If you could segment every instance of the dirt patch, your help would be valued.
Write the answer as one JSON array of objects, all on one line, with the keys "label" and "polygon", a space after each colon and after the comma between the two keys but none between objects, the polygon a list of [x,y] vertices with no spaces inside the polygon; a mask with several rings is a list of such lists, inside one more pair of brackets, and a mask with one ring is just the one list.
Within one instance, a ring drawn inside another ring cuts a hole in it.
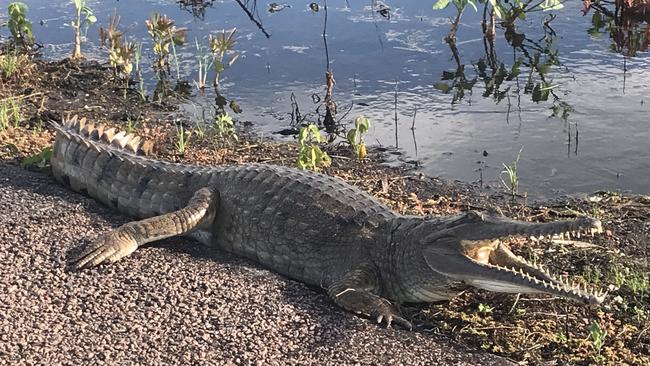
[{"label": "dirt patch", "polygon": [[[325,149],[333,159],[332,166],[324,170],[366,190],[399,212],[411,214],[448,214],[464,209],[501,210],[510,217],[531,221],[547,221],[587,215],[601,219],[607,231],[605,235],[588,240],[590,245],[579,239],[563,242],[518,240],[510,243],[514,250],[524,257],[546,265],[552,272],[572,277],[578,281],[609,289],[609,296],[603,306],[594,308],[547,296],[520,296],[468,291],[449,302],[422,306],[405,306],[401,310],[418,325],[418,333],[441,334],[459,344],[493,353],[530,364],[617,364],[650,365],[650,293],[648,256],[650,237],[650,199],[646,197],[626,197],[604,192],[582,199],[552,202],[534,207],[504,201],[480,194],[473,187],[429,178],[414,170],[383,166],[380,154],[371,151],[365,162],[357,161],[348,147],[327,145]],[[46,63],[36,61],[30,72],[18,80],[6,80],[0,90],[0,99],[20,98],[21,122],[0,132],[0,158],[14,164],[48,146],[53,135],[43,121],[49,116],[58,117],[76,113],[96,123],[105,123],[143,135],[156,142],[156,155],[162,159],[195,164],[236,164],[252,162],[286,165],[295,165],[298,145],[259,138],[244,129],[238,131],[239,139],[226,138],[209,128],[201,134],[193,133],[183,154],[176,147],[179,125],[192,132],[196,125],[176,109],[177,101],[173,96],[156,103],[145,101],[131,89],[125,97],[122,83],[112,77],[110,70],[96,63],[71,63],[67,61]]]}]

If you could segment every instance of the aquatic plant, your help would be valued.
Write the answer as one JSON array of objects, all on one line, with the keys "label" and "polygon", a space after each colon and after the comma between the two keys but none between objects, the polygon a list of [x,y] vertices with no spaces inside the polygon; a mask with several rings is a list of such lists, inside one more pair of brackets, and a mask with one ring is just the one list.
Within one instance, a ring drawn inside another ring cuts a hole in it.
[{"label": "aquatic plant", "polygon": [[359,160],[364,160],[367,154],[365,142],[363,140],[363,135],[368,131],[370,127],[370,123],[368,118],[364,116],[360,116],[355,119],[355,128],[350,129],[346,135],[347,141],[352,147],[355,154]]},{"label": "aquatic plant", "polygon": [[[597,37],[604,33],[608,33],[612,42],[610,47],[612,51],[631,57],[635,57],[638,52],[647,52],[650,45],[650,22],[647,21],[648,3],[641,1],[617,1],[613,3],[597,1],[583,0],[583,14],[586,15],[591,9],[595,9],[591,19],[592,25],[587,31],[590,36]],[[610,5],[614,5],[613,10]]]},{"label": "aquatic plant", "polygon": [[208,71],[213,64],[212,57],[210,53],[199,43],[198,39],[195,38],[195,45],[197,52],[196,59],[197,57],[198,71],[198,80],[193,81],[198,89],[203,92],[206,86],[207,81]]},{"label": "aquatic plant", "polygon": [[320,148],[318,144],[324,140],[317,126],[313,124],[310,124],[300,129],[298,140],[300,145],[296,166],[301,169],[308,169],[318,171],[323,167],[327,167],[331,165],[331,158],[324,152]]},{"label": "aquatic plant", "polygon": [[[239,57],[239,53],[234,52],[234,47],[237,42],[234,36],[236,28],[234,28],[228,31],[223,30],[215,36],[211,34],[209,37],[209,43],[211,51],[213,55],[213,66],[215,73],[215,77],[213,83],[214,87],[218,88],[221,73],[227,68],[233,65]],[[226,61],[226,55],[228,55],[228,59]]]},{"label": "aquatic plant", "polygon": [[34,37],[32,33],[32,24],[27,18],[28,7],[25,3],[19,2],[11,2],[8,6],[9,19],[6,26],[8,27],[12,36],[12,44],[16,47],[20,47],[23,49],[29,48],[34,42]]},{"label": "aquatic plant", "polygon": [[115,74],[123,78],[125,83],[124,92],[124,97],[126,98],[130,77],[133,70],[133,60],[137,51],[135,42],[131,42],[125,41],[123,32],[119,30],[120,16],[115,14],[110,16],[107,29],[100,27],[100,37],[102,47],[108,47],[109,56],[109,63],[113,68]]},{"label": "aquatic plant", "polygon": [[175,52],[175,46],[179,46],[184,44],[186,40],[186,34],[187,30],[184,28],[178,28],[174,26],[174,21],[165,15],[161,15],[158,13],[153,13],[149,19],[145,21],[147,31],[154,43],[153,50],[157,57],[157,61],[153,64],[154,68],[160,71],[169,71],[169,57],[173,47],[176,64],[177,76],[179,73],[179,67]]},{"label": "aquatic plant", "polygon": [[[455,19],[453,20],[451,29],[446,38],[446,42],[455,42],[457,29],[463,12],[468,5],[478,12],[477,4],[484,3],[483,18],[482,26],[484,35],[488,38],[494,39],[495,17],[501,19],[506,29],[512,29],[516,20],[519,19],[524,20],[527,13],[538,11],[558,10],[563,8],[563,0],[492,0],[482,1],[476,0],[438,0],[433,6],[433,10],[439,10],[447,8],[451,4],[455,5],[457,11]],[[488,14],[490,18],[488,27],[487,19]]]},{"label": "aquatic plant", "polygon": [[75,19],[70,24],[74,31],[74,47],[72,55],[72,59],[78,59],[82,58],[81,48],[82,28],[85,34],[89,26],[95,23],[97,19],[92,10],[87,4],[87,0],[71,0],[75,7]]},{"label": "aquatic plant", "polygon": [[109,64],[113,67],[116,74],[120,74],[127,79],[129,78],[131,73],[133,70],[133,60],[136,50],[136,46],[134,42],[129,42],[125,41],[123,32],[119,30],[120,16],[115,14],[109,17],[109,26],[105,29],[100,26],[100,33],[101,43],[103,47],[107,47],[109,52]]}]

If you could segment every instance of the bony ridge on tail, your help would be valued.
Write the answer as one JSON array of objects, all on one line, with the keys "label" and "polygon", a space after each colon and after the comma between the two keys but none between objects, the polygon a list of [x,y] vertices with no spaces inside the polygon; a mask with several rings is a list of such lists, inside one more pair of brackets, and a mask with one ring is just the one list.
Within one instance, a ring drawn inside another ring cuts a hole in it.
[{"label": "bony ridge on tail", "polygon": [[390,326],[393,322],[408,328],[411,324],[396,312],[394,304],[448,300],[469,286],[505,293],[546,293],[590,304],[600,304],[606,295],[555,277],[542,267],[513,254],[505,243],[510,236],[534,237],[584,233],[593,235],[602,232],[601,222],[590,218],[544,223],[521,222],[501,216],[470,211],[455,215],[432,217],[402,215],[392,210],[367,193],[337,178],[309,171],[265,164],[205,167],[159,161],[146,157],[152,145],[136,136],[94,125],[76,117],[60,123],[52,122],[57,132],[51,163],[54,177],[74,190],[88,195],[116,210],[137,219],[100,236],[83,252],[73,266],[79,269],[114,262],[130,254],[143,244],[172,236],[185,235],[211,246],[234,253],[290,278],[324,288],[335,303],[347,310],[373,318]]}]

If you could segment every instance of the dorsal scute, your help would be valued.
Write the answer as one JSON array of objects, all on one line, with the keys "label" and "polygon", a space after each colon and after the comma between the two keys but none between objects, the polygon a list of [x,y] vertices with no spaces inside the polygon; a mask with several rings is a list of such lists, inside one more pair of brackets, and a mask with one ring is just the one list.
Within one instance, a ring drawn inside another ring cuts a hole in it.
[{"label": "dorsal scute", "polygon": [[57,129],[67,138],[76,140],[86,146],[91,146],[96,149],[103,145],[107,145],[114,149],[121,149],[133,154],[146,155],[150,155],[153,149],[153,142],[145,139],[137,135],[123,131],[116,131],[116,128],[106,126],[102,124],[95,125],[94,123],[86,121],[86,118],[80,118],[76,115],[64,119]]}]

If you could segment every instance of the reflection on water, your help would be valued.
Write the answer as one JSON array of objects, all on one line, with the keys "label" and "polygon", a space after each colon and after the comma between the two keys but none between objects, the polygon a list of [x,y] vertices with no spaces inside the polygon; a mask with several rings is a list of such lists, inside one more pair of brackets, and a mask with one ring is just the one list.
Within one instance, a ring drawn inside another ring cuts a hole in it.
[{"label": "reflection on water", "polygon": [[[482,15],[467,9],[459,25],[454,46],[444,41],[456,12],[431,10],[431,2],[416,0],[362,3],[339,1],[311,1],[277,2],[276,6],[251,0],[218,1],[150,0],[141,2],[109,1],[92,3],[100,23],[89,30],[85,52],[95,58],[106,59],[99,45],[98,25],[105,25],[114,8],[129,31],[127,37],[143,44],[143,78],[148,81],[147,89],[160,95],[174,92],[175,85],[192,86],[199,76],[195,41],[207,46],[208,34],[217,35],[220,30],[236,28],[238,61],[220,75],[219,95],[209,88],[204,96],[193,87],[192,105],[217,105],[222,109],[235,100],[241,122],[253,122],[262,135],[289,128],[299,122],[326,122],[328,99],[336,105],[332,120],[349,125],[357,115],[366,114],[374,126],[367,136],[368,143],[400,147],[403,161],[417,159],[422,170],[430,175],[470,181],[484,180],[487,186],[499,186],[502,163],[511,163],[524,145],[519,167],[520,190],[536,197],[562,193],[586,192],[598,189],[620,189],[649,194],[650,151],[646,101],[650,86],[647,21],[633,17],[621,17],[622,12],[593,6],[588,16],[582,16],[580,3],[566,3],[565,9],[554,13],[534,12],[505,32],[497,26],[495,39],[484,40],[481,25]],[[176,80],[158,80],[147,65],[155,60],[143,21],[154,11],[171,16],[179,27],[188,28],[187,45],[178,48],[180,83]],[[69,4],[38,0],[28,0],[31,18],[35,20],[35,37],[45,44],[46,56],[59,57],[70,52],[71,32],[64,24],[70,16]],[[326,89],[327,72],[337,81]]]},{"label": "reflection on water", "polygon": [[587,15],[593,7],[592,26],[588,30],[589,34],[596,36],[601,36],[607,32],[612,41],[611,47],[613,51],[629,56],[636,56],[638,52],[647,52],[650,41],[650,9],[650,3],[643,1],[629,2],[621,1],[617,1],[612,9],[604,4],[593,4],[591,0],[583,0],[584,5],[583,14]]}]

